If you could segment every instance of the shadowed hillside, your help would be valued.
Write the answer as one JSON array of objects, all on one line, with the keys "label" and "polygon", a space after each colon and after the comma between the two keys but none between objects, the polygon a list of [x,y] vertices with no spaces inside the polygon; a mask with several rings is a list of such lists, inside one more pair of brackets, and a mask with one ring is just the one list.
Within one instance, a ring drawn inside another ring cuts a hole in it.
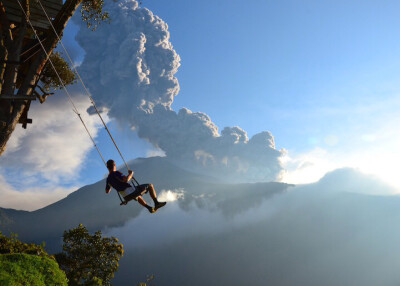
[{"label": "shadowed hillside", "polygon": [[[22,240],[38,242],[45,241],[49,250],[57,249],[64,230],[74,227],[81,223],[92,231],[105,228],[121,226],[127,221],[139,215],[143,208],[133,201],[126,206],[120,206],[118,197],[114,190],[109,194],[104,193],[105,179],[91,185],[87,185],[72,193],[65,198],[44,208],[31,212],[8,209],[0,209],[0,224],[2,233],[16,232]],[[179,201],[183,209],[194,201],[201,205],[203,200],[194,199],[207,194],[228,214],[234,209],[236,212],[257,205],[261,196],[270,196],[284,191],[290,185],[277,183],[242,184],[232,185],[222,183],[215,179],[192,173],[177,167],[160,157],[141,159],[134,160],[130,165],[140,183],[153,182],[159,194],[161,190],[170,190],[181,189],[185,191],[185,200]],[[245,193],[249,194],[249,200],[245,202],[235,199]],[[145,194],[145,199],[151,203],[149,196]]]}]

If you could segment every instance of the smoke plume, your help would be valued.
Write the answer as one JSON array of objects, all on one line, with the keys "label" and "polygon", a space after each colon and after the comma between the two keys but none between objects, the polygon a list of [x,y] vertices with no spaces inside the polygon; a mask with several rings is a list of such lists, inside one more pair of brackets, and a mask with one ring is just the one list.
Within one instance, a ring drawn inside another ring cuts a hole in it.
[{"label": "smoke plume", "polygon": [[111,23],[101,25],[95,33],[82,26],[76,38],[86,53],[80,71],[98,106],[107,108],[109,116],[121,124],[128,125],[139,133],[138,135],[164,151],[167,157],[178,164],[206,173],[237,181],[266,181],[278,179],[282,170],[280,159],[285,150],[276,150],[272,134],[266,130],[249,139],[245,131],[238,127],[226,127],[219,133],[218,128],[205,113],[192,111],[184,107],[177,112],[170,107],[173,99],[179,91],[179,85],[175,74],[180,64],[180,58],[170,42],[168,27],[166,23],[147,9],[138,7],[137,1],[125,0],[117,3],[108,0],[104,5],[111,18]]}]

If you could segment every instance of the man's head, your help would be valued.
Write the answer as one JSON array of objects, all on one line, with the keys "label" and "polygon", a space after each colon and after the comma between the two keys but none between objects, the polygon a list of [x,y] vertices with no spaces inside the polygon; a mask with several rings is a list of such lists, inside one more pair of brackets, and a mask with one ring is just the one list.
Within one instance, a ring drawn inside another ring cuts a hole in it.
[{"label": "man's head", "polygon": [[111,159],[107,161],[106,165],[109,171],[114,171],[115,166],[115,162]]}]

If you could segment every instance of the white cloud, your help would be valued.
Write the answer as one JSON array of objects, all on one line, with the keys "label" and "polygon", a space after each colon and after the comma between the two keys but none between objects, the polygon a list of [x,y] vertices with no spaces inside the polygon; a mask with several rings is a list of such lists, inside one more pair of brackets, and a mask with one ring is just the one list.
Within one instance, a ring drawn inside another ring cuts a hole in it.
[{"label": "white cloud", "polygon": [[318,180],[323,177],[326,173],[335,169],[341,167],[341,163],[334,159],[334,155],[324,149],[318,147],[303,153],[293,155],[289,155],[289,151],[282,159],[282,161],[285,171],[281,179],[282,182],[290,183],[295,184],[302,184],[314,182]]},{"label": "white cloud", "polygon": [[[43,105],[33,104],[30,109],[29,117],[33,118],[33,124],[29,125],[26,130],[18,126],[10,139],[5,152],[0,158],[0,164],[9,171],[16,170],[22,175],[29,176],[39,175],[47,180],[54,182],[58,182],[62,179],[72,180],[70,178],[76,176],[76,171],[85,159],[86,155],[93,145],[81,122],[73,110],[65,95],[61,91],[56,95],[51,96]],[[93,137],[96,136],[99,123],[98,119],[93,116],[89,116],[85,111],[90,104],[89,100],[85,97],[74,94],[73,99],[75,104]]]},{"label": "white cloud", "polygon": [[66,188],[43,184],[43,185],[27,188],[16,190],[12,185],[8,184],[4,177],[0,175],[0,183],[1,187],[0,194],[0,207],[7,208],[11,208],[19,210],[25,210],[32,211],[46,206],[57,201],[58,201],[77,189],[77,187],[70,187]]},{"label": "white cloud", "polygon": [[159,201],[173,202],[174,201],[181,199],[183,199],[184,195],[184,191],[183,189],[180,189],[176,190],[161,190],[160,194],[158,196]]},{"label": "white cloud", "polygon": [[[29,113],[29,117],[33,118],[33,122],[26,130],[18,126],[9,141],[5,152],[0,158],[0,179],[1,183],[0,202],[1,207],[29,210],[34,210],[45,206],[61,199],[73,191],[77,189],[79,170],[93,144],[76,114],[72,110],[72,108],[63,90],[48,98],[44,104],[32,104]],[[98,118],[88,115],[86,111],[90,104],[88,98],[75,92],[70,92],[75,104],[92,135],[95,138],[100,124]]]},{"label": "white cloud", "polygon": [[[349,167],[357,169],[364,173],[372,174],[396,188],[400,191],[400,178],[397,171],[400,158],[400,152],[398,147],[400,144],[400,136],[391,128],[382,128],[374,133],[370,133],[367,137],[359,137],[357,134],[353,137],[349,137],[347,143],[331,149],[325,149],[318,147],[308,151],[296,154],[293,152],[286,154],[282,161],[285,171],[281,181],[296,184],[302,184],[314,182],[320,179],[324,174],[338,168]],[[368,142],[365,144],[366,138]]]}]

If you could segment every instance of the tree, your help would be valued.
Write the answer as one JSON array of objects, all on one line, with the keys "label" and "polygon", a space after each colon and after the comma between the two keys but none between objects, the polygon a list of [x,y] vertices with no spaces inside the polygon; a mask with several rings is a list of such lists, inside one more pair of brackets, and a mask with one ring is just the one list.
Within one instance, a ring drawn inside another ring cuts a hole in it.
[{"label": "tree", "polygon": [[[56,69],[54,70],[52,65],[48,61],[44,67],[40,76],[40,80],[43,84],[43,88],[47,91],[53,89],[62,88],[62,85],[68,85],[76,82],[76,75],[71,69],[69,65],[61,55],[57,52],[53,52],[49,58]],[[62,84],[61,83],[57,75],[58,74],[62,80]]]},{"label": "tree", "polygon": [[47,253],[44,249],[44,244],[39,245],[34,243],[29,243],[21,242],[21,241],[17,239],[17,234],[12,234],[12,233],[8,236],[3,235],[0,231],[0,254],[12,254],[19,253],[32,254],[40,256],[53,257]]},{"label": "tree", "polygon": [[[0,0],[0,156],[4,151],[7,143],[16,127],[17,123],[22,123],[24,128],[32,121],[26,117],[32,99],[37,95],[42,103],[49,93],[42,89],[43,93],[41,97],[36,89],[40,80],[44,81],[44,86],[52,87],[60,85],[59,80],[52,75],[50,81],[48,76],[50,69],[44,67],[50,56],[59,57],[56,53],[52,53],[58,41],[57,35],[61,35],[68,21],[80,4],[82,17],[89,28],[95,29],[100,22],[109,19],[108,14],[102,10],[103,0],[66,0],[52,21],[57,34],[55,34],[52,27],[38,29],[38,36],[43,44],[44,50],[37,44],[38,40],[31,39],[33,32],[24,14],[29,18],[31,5],[36,0],[18,0],[24,11],[19,22],[9,20],[7,13],[11,15],[5,8],[8,0]],[[59,60],[57,67],[60,71],[69,69]],[[66,72],[67,78],[71,79],[71,75]],[[64,83],[72,83],[74,79]],[[15,6],[17,0],[12,0]]]},{"label": "tree", "polygon": [[149,274],[151,275],[146,275],[146,282],[140,282],[135,286],[150,286],[152,285],[148,283],[151,282],[154,278],[155,277],[154,274]]},{"label": "tree", "polygon": [[81,223],[79,226],[64,232],[63,239],[63,251],[56,255],[56,259],[59,264],[61,269],[65,272],[69,281],[69,285],[111,285],[110,281],[118,267],[118,262],[123,254],[123,245],[119,243],[117,238],[113,237],[102,237],[101,232],[97,231],[92,236]]}]

